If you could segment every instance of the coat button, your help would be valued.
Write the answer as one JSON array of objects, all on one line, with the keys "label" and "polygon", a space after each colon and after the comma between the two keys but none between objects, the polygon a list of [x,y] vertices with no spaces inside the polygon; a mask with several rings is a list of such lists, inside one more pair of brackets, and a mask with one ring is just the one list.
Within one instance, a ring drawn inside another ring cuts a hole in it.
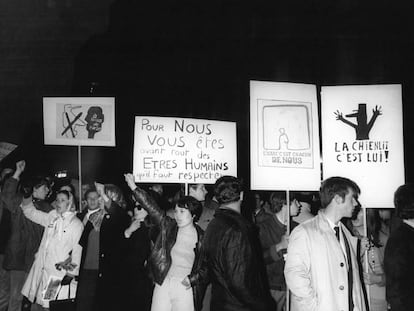
[{"label": "coat button", "polygon": [[342,285],[340,286],[339,287],[340,290],[344,290],[344,286]]},{"label": "coat button", "polygon": [[102,273],[98,273],[100,274],[97,276],[102,277]]},{"label": "coat button", "polygon": [[107,213],[105,217],[107,218],[105,219],[107,219],[111,218],[110,217],[109,213],[108,215]]},{"label": "coat button", "polygon": [[102,253],[101,256],[101,258],[104,258],[104,253]]},{"label": "coat button", "polygon": [[344,263],[342,261],[340,264],[340,267],[344,267]]}]

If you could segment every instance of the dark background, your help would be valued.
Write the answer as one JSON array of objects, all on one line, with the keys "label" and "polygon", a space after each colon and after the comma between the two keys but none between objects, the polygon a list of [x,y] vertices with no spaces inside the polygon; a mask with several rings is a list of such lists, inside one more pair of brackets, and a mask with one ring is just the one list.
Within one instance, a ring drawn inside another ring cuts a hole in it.
[{"label": "dark background", "polygon": [[121,182],[123,173],[132,170],[133,124],[135,115],[175,116],[237,121],[239,176],[249,180],[249,80],[310,83],[320,86],[333,85],[397,83],[403,86],[405,160],[407,180],[413,179],[414,168],[410,161],[413,156],[412,121],[414,91],[414,38],[413,5],[408,1],[313,0],[301,1],[202,1],[72,0],[1,0],[0,5],[0,140],[18,144],[19,148],[3,162],[2,166],[14,166],[15,160],[26,159],[29,173],[51,173],[66,168],[75,178],[77,173],[77,147],[43,146],[42,96],[83,96],[89,94],[93,85],[93,96],[116,96],[116,148],[96,147],[82,147],[82,168],[85,181]]}]

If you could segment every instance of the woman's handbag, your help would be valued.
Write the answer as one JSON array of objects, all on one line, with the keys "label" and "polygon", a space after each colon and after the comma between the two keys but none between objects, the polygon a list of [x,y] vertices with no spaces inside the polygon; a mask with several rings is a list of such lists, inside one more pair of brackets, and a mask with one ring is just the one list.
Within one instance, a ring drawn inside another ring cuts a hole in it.
[{"label": "woman's handbag", "polygon": [[[50,311],[75,311],[76,309],[76,302],[75,298],[70,298],[70,283],[67,285],[63,285],[65,286],[69,286],[68,293],[68,299],[57,300],[51,300],[49,303],[49,307]],[[57,298],[62,287],[63,287],[62,285],[56,297]]]}]

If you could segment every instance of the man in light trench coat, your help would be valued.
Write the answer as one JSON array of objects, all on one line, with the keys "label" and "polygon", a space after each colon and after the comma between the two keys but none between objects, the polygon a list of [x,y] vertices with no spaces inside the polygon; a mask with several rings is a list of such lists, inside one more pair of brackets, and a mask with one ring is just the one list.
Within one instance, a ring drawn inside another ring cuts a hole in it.
[{"label": "man in light trench coat", "polygon": [[358,197],[360,190],[357,184],[347,178],[339,177],[332,177],[323,181],[320,189],[321,209],[316,217],[305,222],[296,227],[290,236],[284,273],[287,284],[292,293],[291,311],[366,311],[362,287],[359,275],[357,252],[357,241],[340,221],[344,217],[351,217],[355,207],[359,206]]}]

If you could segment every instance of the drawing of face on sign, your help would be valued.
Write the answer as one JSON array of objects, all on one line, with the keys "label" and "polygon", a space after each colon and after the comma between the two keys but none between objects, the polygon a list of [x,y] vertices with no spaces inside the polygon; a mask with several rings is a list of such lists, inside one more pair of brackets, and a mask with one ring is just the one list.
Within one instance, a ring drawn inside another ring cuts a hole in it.
[{"label": "drawing of face on sign", "polygon": [[95,106],[93,106],[88,109],[87,115],[85,118],[85,122],[86,120],[87,124],[86,128],[88,132],[88,138],[89,138],[93,139],[95,134],[100,131],[102,130],[102,124],[104,121],[104,115],[101,107]]}]

